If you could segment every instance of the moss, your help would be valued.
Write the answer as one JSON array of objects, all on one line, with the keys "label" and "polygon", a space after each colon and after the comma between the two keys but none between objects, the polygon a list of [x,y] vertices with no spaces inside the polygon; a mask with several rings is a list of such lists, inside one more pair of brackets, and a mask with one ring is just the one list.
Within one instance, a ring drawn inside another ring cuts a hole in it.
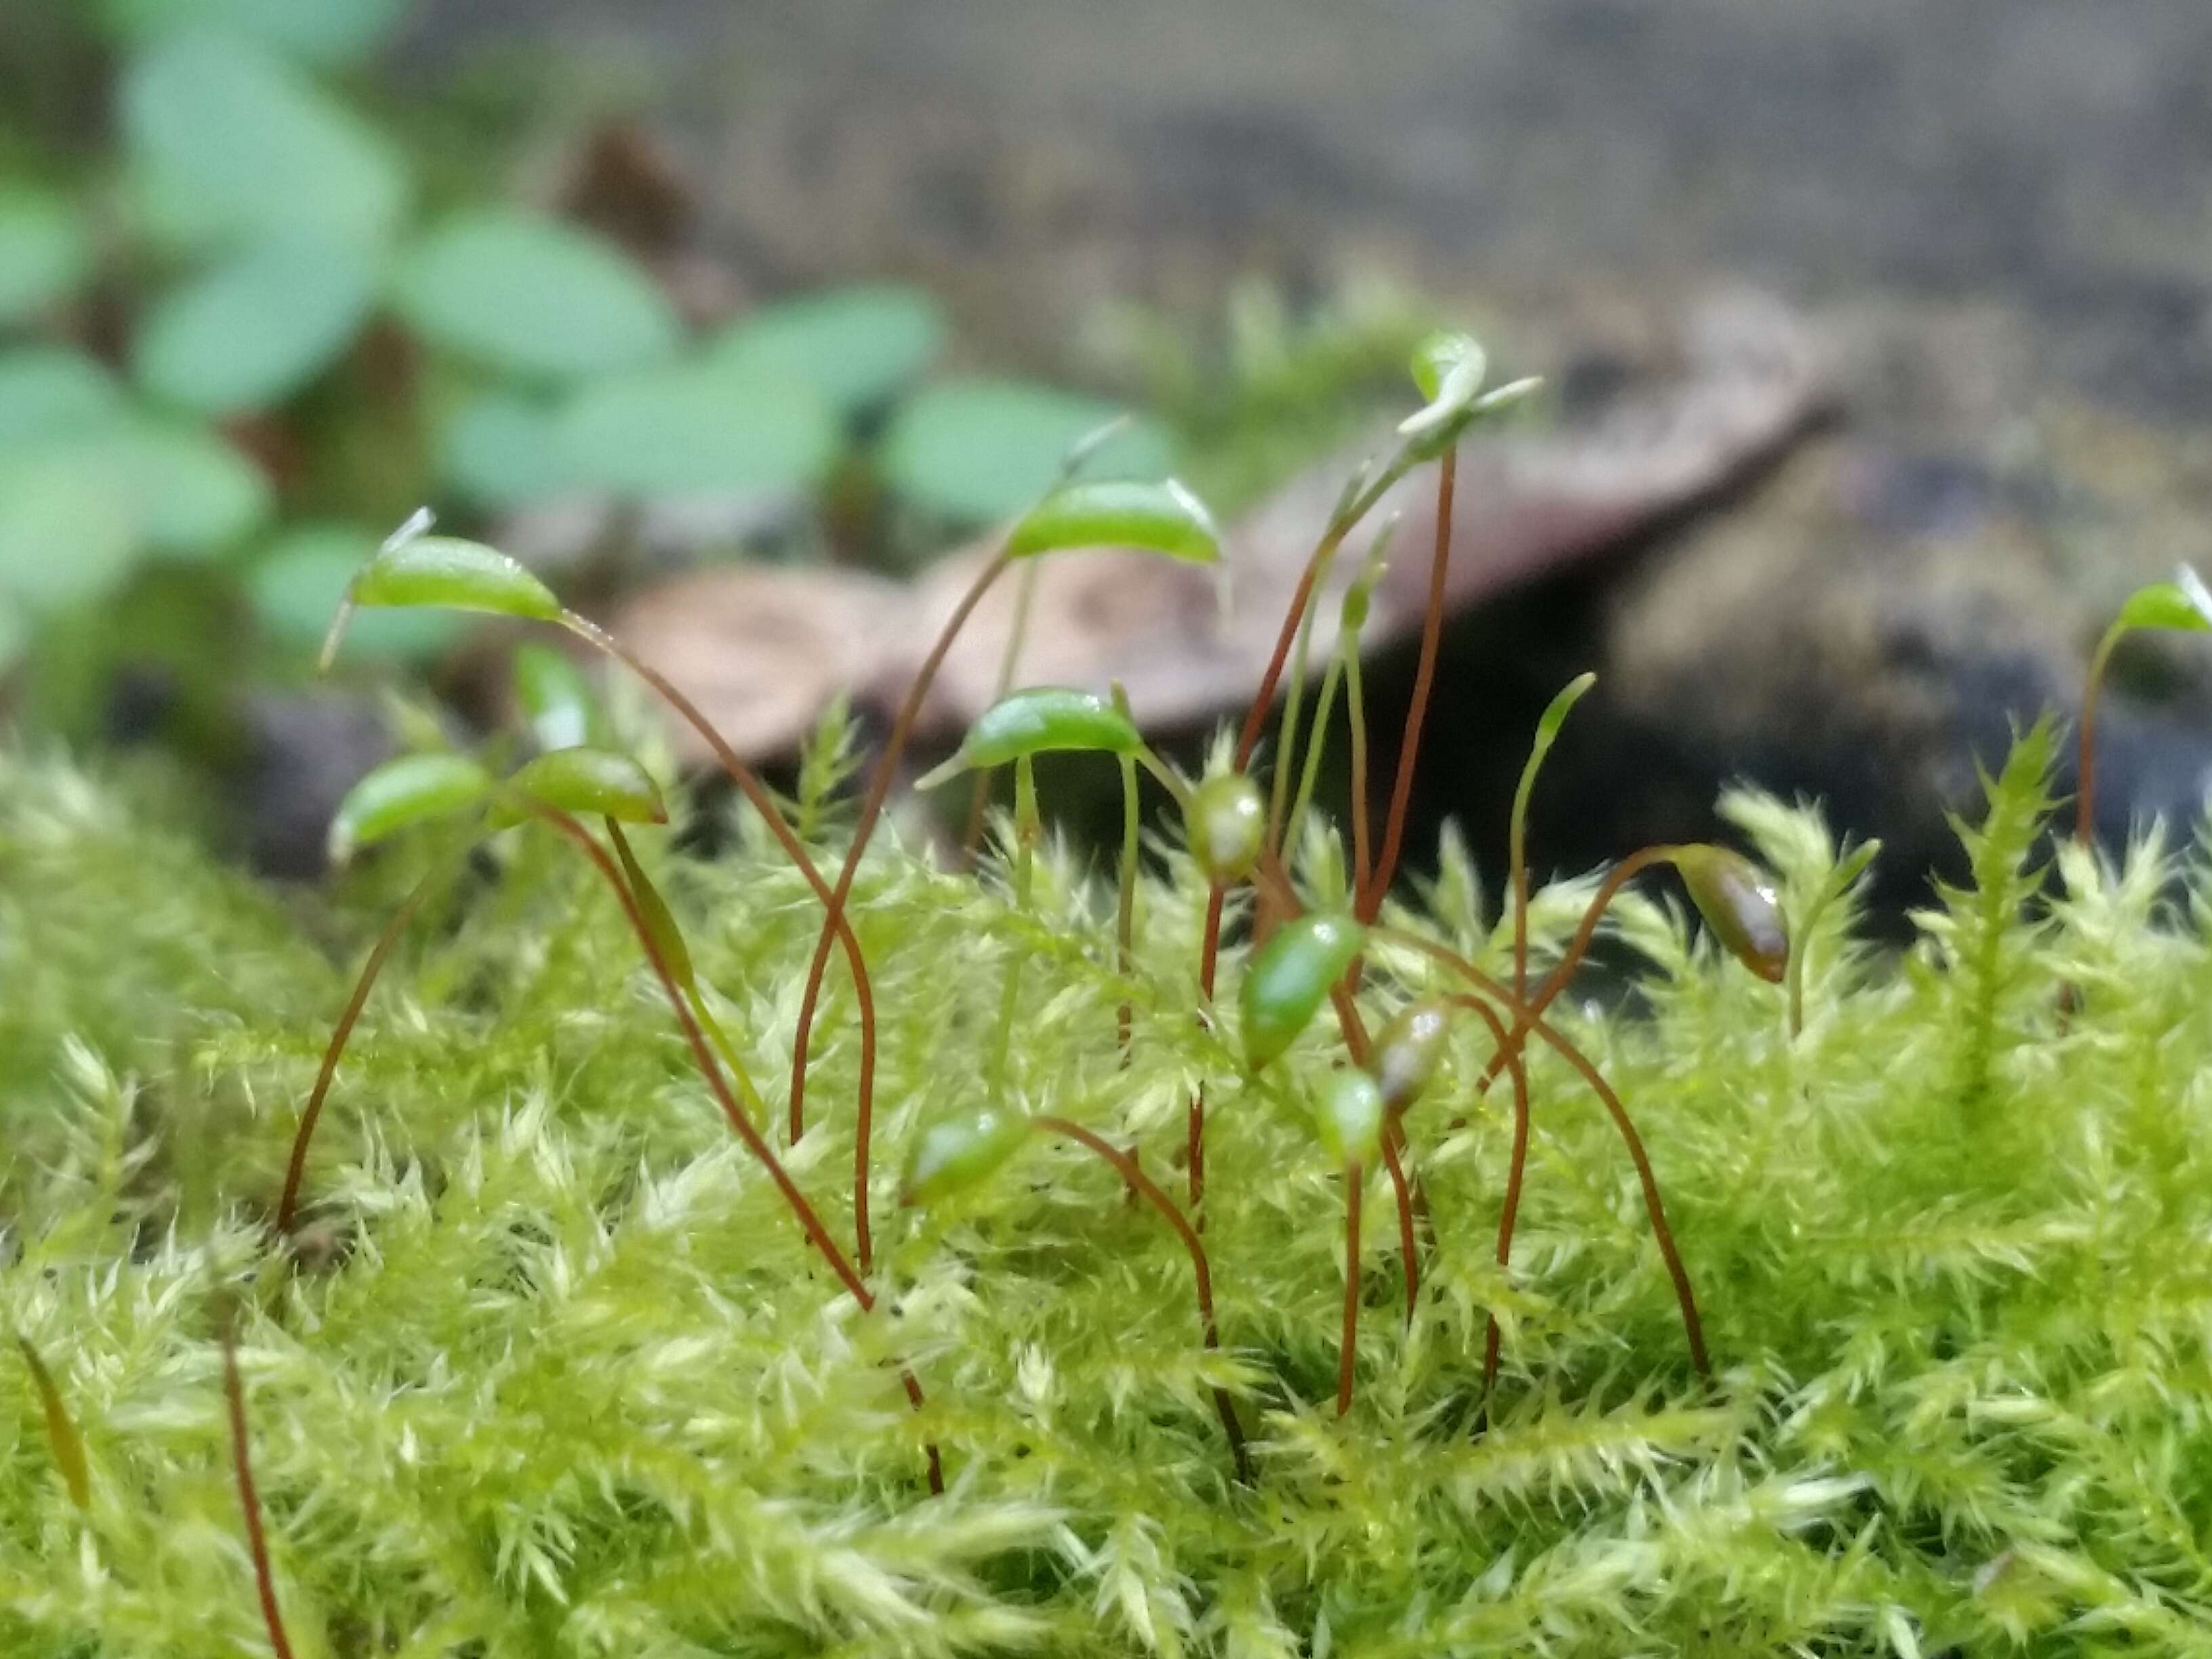
[{"label": "moss", "polygon": [[[2035,871],[2051,737],[2039,728],[1992,783],[1966,889],[1943,893],[1901,959],[1854,945],[1848,896],[1812,932],[1802,1034],[1789,1037],[1783,988],[1757,981],[1660,903],[1629,901],[1617,930],[1651,962],[1634,1011],[1556,1011],[1637,1113],[1703,1304],[1718,1376],[1698,1380],[1620,1141],[1565,1063],[1531,1051],[1534,1146],[1510,1282],[1492,1262],[1510,1095],[1471,1098],[1489,1043],[1467,1024],[1408,1128],[1427,1200],[1419,1312],[1407,1329],[1388,1184],[1370,1189],[1356,1405],[1334,1418],[1343,1196],[1311,1133],[1191,1013],[1205,887],[1177,848],[1153,848],[1129,977],[1115,974],[1111,881],[1048,847],[1024,916],[994,865],[977,881],[883,844],[865,865],[854,909],[883,1016],[876,1191],[879,1313],[857,1314],[700,1085],[612,900],[553,836],[520,833],[404,947],[348,1054],[310,1170],[317,1250],[295,1273],[273,1264],[261,1231],[344,975],[282,908],[100,785],[59,764],[0,760],[0,1127],[7,1149],[1,1315],[42,1352],[88,1447],[92,1504],[73,1505],[27,1372],[0,1412],[0,1651],[29,1656],[264,1652],[228,1461],[215,1302],[233,1297],[278,1592],[301,1651],[349,1656],[823,1653],[1620,1654],[2212,1653],[2212,870],[2149,837],[2114,872],[2069,852],[2052,888]],[[1177,1241],[1077,1146],[1036,1140],[1000,1179],[943,1215],[895,1208],[897,1159],[928,1121],[978,1104],[1005,962],[1024,961],[1010,1094],[1134,1146],[1163,1176],[1179,1158],[1187,1091],[1210,1092],[1206,1225],[1224,1351],[1206,1354]],[[781,1077],[820,911],[791,870],[746,836],[713,864],[649,852],[755,1075]],[[836,974],[817,1036],[815,1121],[787,1161],[835,1231],[849,1239],[854,1010]],[[1836,853],[1816,815],[1747,793],[1726,805],[1796,903],[1820,889]],[[1507,965],[1472,872],[1448,843],[1434,891],[1398,919]],[[1435,983],[1423,958],[1379,949],[1359,994],[1372,1022]],[[1210,1389],[1230,1389],[1253,1436],[1256,1484],[1236,1484]],[[1537,896],[1540,961],[1571,930],[1587,884]],[[1317,1029],[1290,1051],[1285,1081],[1317,1086],[1336,1049]],[[1485,1420],[1480,1357],[1489,1313],[1504,1320],[1504,1371]],[[951,1491],[926,1494],[922,1445],[941,1444]],[[412,874],[404,848],[368,878],[380,893]],[[362,915],[343,906],[320,922],[364,945]],[[924,1380],[927,1410],[907,1408],[896,1362]]]}]

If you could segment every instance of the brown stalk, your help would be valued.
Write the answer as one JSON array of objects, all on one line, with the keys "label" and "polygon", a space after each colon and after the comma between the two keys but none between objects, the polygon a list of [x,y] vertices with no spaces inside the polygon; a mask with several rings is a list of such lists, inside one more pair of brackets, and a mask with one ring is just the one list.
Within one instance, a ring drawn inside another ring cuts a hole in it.
[{"label": "brown stalk", "polygon": [[[1522,1194],[1530,1127],[1529,1092],[1518,1045],[1510,1041],[1503,1024],[1488,1005],[1479,998],[1463,998],[1459,1006],[1473,1008],[1490,1028],[1500,1054],[1511,1070],[1515,1091],[1515,1115],[1511,1160],[1501,1212],[1495,1259],[1502,1274],[1510,1268],[1511,1248]],[[1488,1316],[1486,1334],[1483,1391],[1486,1408],[1500,1362],[1501,1328],[1494,1310]]]},{"label": "brown stalk", "polygon": [[222,1316],[221,1336],[224,1382],[234,1479],[239,1493],[263,1620],[276,1659],[295,1659],[277,1600],[264,1531],[262,1509],[251,1465],[243,1387],[237,1364],[232,1316],[227,1310]]},{"label": "brown stalk", "polygon": [[[697,1068],[747,1150],[768,1173],[808,1237],[864,1312],[872,1312],[877,1300],[830,1233],[819,1216],[730,1091],[709,1046],[617,867],[582,825],[568,814],[533,802],[532,809],[577,846],[592,861],[617,897],[689,1043]],[[940,1455],[933,1443],[927,1448],[930,1490],[939,1495],[944,1490]],[[902,1384],[911,1403],[919,1410],[925,1401],[921,1386],[910,1370],[902,1368]]]},{"label": "brown stalk", "polygon": [[1487,998],[1506,1008],[1570,1063],[1601,1100],[1623,1139],[1634,1164],[1654,1235],[1677,1297],[1693,1362],[1700,1374],[1710,1377],[1711,1370],[1692,1288],[1666,1218],[1662,1196],[1644,1146],[1617,1093],[1577,1047],[1533,1013],[1504,985],[1446,947],[1413,933],[1393,928],[1377,928],[1377,937],[1428,956],[1467,980]]},{"label": "brown stalk", "polygon": [[[1192,1259],[1197,1304],[1202,1323],[1204,1345],[1209,1351],[1218,1352],[1219,1345],[1208,1258],[1200,1235],[1175,1202],[1144,1173],[1134,1157],[1115,1147],[1091,1130],[1070,1120],[1055,1116],[1040,1116],[1030,1121],[1036,1130],[1058,1134],[1083,1146],[1113,1167],[1131,1189],[1142,1194],[1176,1234]],[[1244,1437],[1231,1400],[1224,1388],[1212,1389],[1216,1408],[1230,1443],[1238,1480],[1249,1485],[1254,1479]]]},{"label": "brown stalk", "polygon": [[1444,612],[1455,489],[1456,449],[1448,447],[1439,459],[1436,531],[1431,580],[1416,678],[1406,718],[1381,852],[1355,908],[1362,922],[1372,921],[1395,875],[1425,714],[1432,691]]},{"label": "brown stalk", "polygon": [[367,959],[325,1050],[317,1079],[295,1130],[284,1186],[272,1228],[278,1240],[289,1237],[295,1218],[309,1146],[343,1052],[382,968],[429,891],[440,869],[435,866],[417,883],[390,919]]},{"label": "brown stalk", "polygon": [[[805,1093],[810,1039],[833,935],[850,936],[844,915],[851,887],[923,702],[955,638],[980,601],[1012,562],[1003,550],[987,565],[955,607],[912,681],[872,776],[835,887],[827,894],[825,919],[810,967],[796,1024],[789,1105],[789,1129],[793,1143],[803,1135]],[[860,1108],[864,1126],[872,1109],[872,1008],[864,998],[864,1083]],[[857,945],[848,951],[857,974],[860,970]],[[866,1145],[866,1128],[861,1127],[860,1145]]]}]

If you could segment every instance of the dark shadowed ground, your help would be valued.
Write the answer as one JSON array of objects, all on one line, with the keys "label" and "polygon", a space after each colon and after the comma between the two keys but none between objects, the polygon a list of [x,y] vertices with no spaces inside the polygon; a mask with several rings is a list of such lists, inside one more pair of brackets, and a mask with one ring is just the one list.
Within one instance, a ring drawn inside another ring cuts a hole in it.
[{"label": "dark shadowed ground", "polygon": [[[735,7],[711,0],[455,0],[427,12],[405,72],[434,78],[473,53],[547,41],[635,89],[702,191],[696,238],[741,293],[872,271],[928,281],[1000,360],[1048,364],[1098,300],[1133,295],[1194,307],[1255,271],[1307,292],[1382,270],[1465,309],[1518,368],[1601,374],[1676,303],[1721,283],[1755,282],[1807,311],[1832,342],[1843,418],[1741,501],[1468,632],[1443,726],[1468,778],[1509,774],[1532,709],[1570,659],[1601,666],[1606,694],[1564,764],[1552,842],[1569,862],[1632,836],[1693,830],[1717,779],[1735,771],[1828,794],[1843,818],[1890,837],[1907,863],[1942,843],[1939,809],[1972,793],[1972,765],[2022,713],[2075,695],[2080,655],[2120,592],[2178,559],[2212,557],[2212,8],[2197,0],[838,0]],[[2116,713],[2115,830],[2132,807],[2192,804],[2208,769],[2206,677],[2179,651],[2142,654],[2130,673],[2154,699]],[[1488,815],[1487,786],[1455,799],[1447,757],[1432,805]],[[1617,809],[1622,767],[1637,769],[1638,805]]]}]

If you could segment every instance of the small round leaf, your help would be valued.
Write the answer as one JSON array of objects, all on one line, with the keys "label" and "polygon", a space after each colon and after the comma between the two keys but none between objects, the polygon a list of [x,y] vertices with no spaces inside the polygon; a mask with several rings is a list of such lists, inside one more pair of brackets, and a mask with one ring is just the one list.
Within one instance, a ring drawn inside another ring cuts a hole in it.
[{"label": "small round leaf", "polygon": [[[893,488],[915,503],[951,520],[977,524],[1000,520],[1023,510],[1054,484],[1070,451],[1121,412],[1089,398],[1024,383],[982,380],[947,380],[922,390],[900,409],[884,440],[883,466]],[[1085,459],[1080,476],[1158,480],[1170,471],[1170,441],[1158,426],[1140,420],[1123,426]]]},{"label": "small round leaf", "polygon": [[75,292],[90,268],[90,252],[82,216],[66,197],[23,187],[0,187],[0,327],[32,320]]},{"label": "small round leaf", "polygon": [[1411,1004],[1394,1016],[1377,1034],[1373,1045],[1371,1069],[1386,1109],[1394,1112],[1406,1109],[1423,1091],[1433,1077],[1443,1055],[1450,1028],[1450,1005],[1440,1000],[1428,1000]]},{"label": "small round leaf", "polygon": [[408,208],[410,188],[405,172],[387,143],[295,67],[240,35],[193,28],[175,33],[131,60],[120,88],[121,120],[142,204],[157,234],[189,245],[309,231],[363,247],[382,245],[396,231]]},{"label": "small round leaf", "polygon": [[710,362],[751,378],[808,386],[848,418],[880,406],[920,376],[941,353],[947,332],[943,313],[933,298],[918,289],[889,284],[865,284],[803,295],[768,307],[732,325],[710,347]]},{"label": "small round leaf", "polygon": [[301,388],[334,361],[357,333],[373,303],[377,275],[374,262],[341,245],[295,238],[264,242],[157,301],[143,321],[133,350],[137,378],[149,392],[180,406],[211,415],[227,415],[276,404]]},{"label": "small round leaf", "polygon": [[801,383],[767,381],[713,368],[684,366],[617,376],[585,389],[556,420],[556,446],[570,480],[581,485],[639,497],[760,494],[805,489],[827,470],[842,441],[836,420],[821,396]]},{"label": "small round leaf", "polygon": [[396,280],[395,301],[404,319],[434,345],[493,368],[543,380],[568,381],[643,365],[673,352],[680,337],[679,325],[666,298],[651,279],[611,245],[560,221],[511,210],[484,210],[450,220],[408,252]]},{"label": "small round leaf", "polygon": [[80,436],[89,430],[120,424],[127,407],[122,389],[106,369],[82,353],[60,347],[33,345],[0,354],[0,451],[15,452],[30,444]]}]

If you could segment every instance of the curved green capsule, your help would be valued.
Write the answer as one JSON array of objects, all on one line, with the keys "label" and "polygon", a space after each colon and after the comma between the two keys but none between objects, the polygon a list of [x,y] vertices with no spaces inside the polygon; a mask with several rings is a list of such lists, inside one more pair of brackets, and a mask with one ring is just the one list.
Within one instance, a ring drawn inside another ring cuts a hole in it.
[{"label": "curved green capsule", "polygon": [[546,806],[575,814],[608,817],[628,823],[666,823],[666,807],[658,787],[639,762],[621,751],[595,747],[574,747],[542,755],[524,764],[507,781],[504,793],[508,798],[494,805],[490,822],[500,829],[520,822],[530,814],[514,797],[524,795]]},{"label": "curved green capsule", "polygon": [[1779,984],[1786,975],[1789,953],[1787,928],[1771,878],[1749,860],[1729,849],[1705,843],[1674,848],[1670,856],[1700,915],[1725,948],[1759,978]]},{"label": "curved green capsule", "polygon": [[566,653],[541,641],[531,641],[516,649],[512,669],[514,694],[538,750],[547,752],[587,744],[597,736],[603,724],[591,681],[584,669]]},{"label": "curved green capsule", "polygon": [[1243,1039],[1248,1064],[1255,1070],[1285,1052],[1311,1020],[1325,998],[1364,949],[1366,932],[1348,916],[1316,913],[1294,920],[1278,930],[1253,956],[1240,990]]},{"label": "curved green capsule", "polygon": [[990,707],[974,722],[954,756],[919,781],[916,787],[932,788],[961,772],[993,767],[1050,751],[1099,751],[1132,755],[1143,747],[1141,735],[1131,720],[1097,694],[1073,688],[1036,687],[1016,691]]},{"label": "curved green capsule", "polygon": [[1387,1110],[1403,1111],[1426,1089],[1441,1060],[1450,1027],[1450,1006],[1442,1000],[1427,1000],[1407,1006],[1385,1024],[1375,1039],[1370,1069]]},{"label": "curved green capsule", "polygon": [[1004,550],[1008,558],[1024,558],[1057,550],[1100,546],[1139,548],[1187,562],[1210,564],[1219,562],[1219,532],[1208,509],[1185,485],[1172,478],[1163,482],[1097,481],[1067,483],[1051,491],[1014,526]]},{"label": "curved green capsule", "polygon": [[1189,795],[1186,815],[1186,829],[1191,851],[1200,869],[1213,881],[1227,884],[1243,880],[1256,864],[1265,841],[1267,807],[1261,791],[1248,775],[1238,772],[1219,773],[1204,779]]},{"label": "curved green capsule", "polygon": [[2129,595],[2115,619],[2111,631],[2120,632],[2146,628],[2188,631],[2212,631],[2212,594],[2193,568],[2185,563],[2178,568],[2174,581],[2149,584]]},{"label": "curved green capsule", "polygon": [[1411,366],[1414,384],[1429,403],[1399,424],[1398,434],[1409,439],[1440,435],[1456,427],[1469,414],[1488,370],[1486,354],[1477,340],[1464,333],[1447,332],[1431,336],[1417,346]]},{"label": "curved green capsule", "polygon": [[1316,1133],[1328,1156],[1340,1166],[1364,1168],[1371,1166],[1379,1151],[1386,1108],[1382,1092],[1374,1079],[1361,1070],[1345,1070],[1334,1073],[1312,1113]]},{"label": "curved green capsule", "polygon": [[325,640],[321,659],[325,668],[334,657],[350,613],[356,607],[438,607],[547,621],[559,620],[563,609],[550,590],[517,560],[481,544],[454,538],[425,535],[410,536],[397,536],[355,576]]},{"label": "curved green capsule", "polygon": [[1028,1119],[1010,1112],[986,1109],[969,1115],[941,1120],[925,1127],[910,1149],[902,1182],[901,1203],[906,1206],[927,1206],[976,1186],[1011,1158],[1030,1131]]},{"label": "curved green capsule", "polygon": [[482,802],[495,787],[490,775],[474,760],[447,751],[404,755],[375,768],[349,790],[333,817],[328,836],[328,856],[333,864],[344,865],[356,851],[420,823],[465,810]]}]

